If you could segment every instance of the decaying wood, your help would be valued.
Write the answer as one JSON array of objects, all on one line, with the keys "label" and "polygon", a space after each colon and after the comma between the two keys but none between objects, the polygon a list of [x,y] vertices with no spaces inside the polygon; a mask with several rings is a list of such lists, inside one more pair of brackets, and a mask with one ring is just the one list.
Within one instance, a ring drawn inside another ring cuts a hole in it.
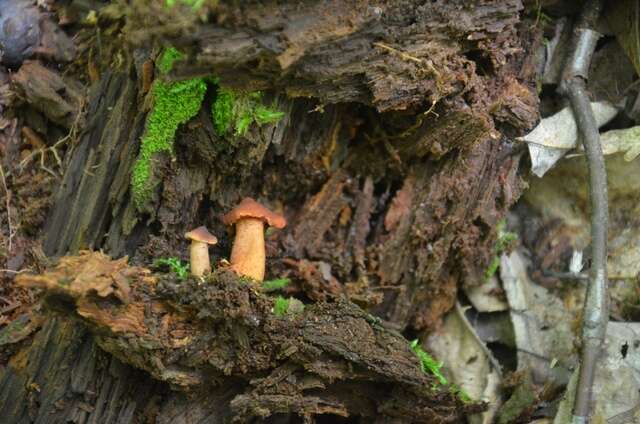
[{"label": "decaying wood", "polygon": [[113,424],[132,421],[136,414],[151,416],[159,407],[160,395],[169,391],[162,383],[154,380],[145,373],[124,364],[114,357],[102,351],[93,341],[93,337],[86,328],[67,318],[49,316],[45,318],[32,313],[2,329],[0,337],[0,347],[5,348],[11,337],[14,344],[19,339],[24,339],[41,327],[29,343],[24,344],[4,367],[0,381],[0,401],[2,416],[9,422],[65,422]]},{"label": "decaying wood", "polygon": [[[200,46],[192,55],[193,60],[176,70],[175,76],[192,75],[200,70],[208,73],[213,68],[224,82],[240,88],[279,86],[292,96],[313,96],[325,103],[357,102],[375,105],[379,111],[401,109],[437,102],[444,97],[470,90],[487,90],[476,74],[491,74],[492,78],[498,78],[509,57],[517,52],[518,46],[512,44],[522,5],[519,1],[486,2],[442,1],[426,3],[407,0],[394,2],[333,1],[329,2],[286,3],[268,2],[258,7],[251,3],[229,7],[221,5],[218,13],[225,18],[217,26],[203,25],[186,28],[183,33],[168,34],[163,41],[180,46]],[[132,37],[139,41],[140,30],[132,16]],[[481,59],[477,64],[464,54]],[[139,17],[144,22],[149,17]]]},{"label": "decaying wood", "polygon": [[20,285],[45,288],[45,303],[80,319],[87,325],[100,347],[122,361],[147,372],[155,379],[166,382],[178,390],[194,392],[205,391],[207,387],[226,387],[230,384],[244,388],[230,400],[230,406],[235,422],[245,422],[254,417],[266,417],[276,413],[293,413],[306,417],[328,413],[343,416],[374,417],[380,415],[422,422],[455,422],[465,413],[478,407],[465,404],[447,390],[434,390],[435,378],[421,371],[419,361],[402,336],[384,328],[378,320],[347,301],[341,300],[309,306],[299,315],[280,317],[273,314],[273,299],[260,294],[230,271],[221,269],[202,282],[191,279],[179,282],[170,277],[154,275],[143,268],[129,267],[124,260],[112,260],[100,253],[83,252],[80,256],[62,258],[58,266],[45,274],[33,276],[24,274],[16,279]]},{"label": "decaying wood", "polygon": [[[100,68],[86,104],[86,117],[45,227],[44,251],[56,257],[87,248],[102,249],[114,258],[128,254],[136,264],[150,263],[156,257],[186,256],[185,230],[204,224],[221,240],[211,251],[214,260],[228,257],[233,237],[219,218],[244,196],[252,196],[284,211],[290,226],[267,236],[267,278],[290,277],[287,292],[311,303],[300,316],[280,319],[271,314],[272,300],[243,286],[230,273],[217,272],[207,284],[179,283],[95,254],[63,258],[59,267],[29,281],[46,289],[47,304],[77,320],[33,318],[25,331],[12,333],[2,351],[13,358],[5,370],[0,370],[0,406],[20,419],[87,422],[132,422],[134,415],[172,424],[223,419],[249,420],[271,414],[359,416],[374,422],[421,422],[454,421],[469,410],[447,393],[430,391],[431,378],[422,374],[403,337],[385,328],[431,331],[453,305],[459,285],[480,283],[494,250],[495,224],[519,195],[518,158],[501,135],[524,132],[538,119],[534,77],[526,50],[530,35],[520,22],[521,1],[359,2],[219,2],[209,23],[178,17],[168,25],[153,2],[136,0],[127,12],[127,36],[137,44],[131,62],[119,71]],[[189,60],[177,63],[171,78],[215,73],[224,85],[244,91],[265,90],[265,102],[286,113],[277,124],[251,128],[245,136],[223,138],[214,133],[210,108],[218,89],[211,85],[200,113],[176,132],[175,156],[159,155],[154,160],[158,182],[148,209],[136,212],[129,191],[130,173],[138,151],[149,106],[143,98],[151,83],[153,59],[150,39],[184,50]],[[42,72],[51,87],[61,87],[42,65],[26,63],[13,80],[34,109],[49,85],[30,94],[27,82]],[[56,107],[41,113],[57,126],[69,127],[76,106],[66,85],[55,92]],[[384,320],[385,326],[345,299],[343,295]],[[78,273],[85,261],[98,271],[91,274]],[[98,27],[122,16],[121,12],[99,20]],[[45,354],[63,359],[58,366],[41,358]],[[49,384],[43,376],[56,374]]]},{"label": "decaying wood", "polygon": [[[120,235],[126,231],[120,227],[126,224],[127,205],[126,198],[129,185],[130,170],[135,160],[135,138],[141,130],[143,121],[135,112],[137,91],[136,81],[121,73],[107,73],[92,95],[87,110],[88,121],[81,134],[77,146],[74,150],[61,187],[56,196],[56,203],[58,207],[54,209],[45,227],[44,249],[48,255],[60,255],[67,251],[94,245],[102,246],[104,233],[109,231],[112,235],[108,240],[116,244],[121,239]],[[120,218],[113,222],[112,216]]]},{"label": "decaying wood", "polygon": [[84,94],[82,85],[75,81],[61,76],[56,72],[48,69],[36,61],[27,61],[22,65],[17,73],[12,77],[12,81],[27,103],[43,114],[51,121],[66,128],[70,129],[80,111],[80,107]]}]

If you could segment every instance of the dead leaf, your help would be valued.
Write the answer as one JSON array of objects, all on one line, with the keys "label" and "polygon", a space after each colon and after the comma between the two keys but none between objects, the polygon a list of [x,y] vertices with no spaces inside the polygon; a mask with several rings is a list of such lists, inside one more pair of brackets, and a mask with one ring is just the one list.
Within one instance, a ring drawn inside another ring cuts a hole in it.
[{"label": "dead leaf", "polygon": [[529,280],[525,261],[521,253],[517,250],[509,254],[501,255],[500,274],[511,310],[511,316],[518,353],[518,370],[531,370],[534,382],[541,383],[552,381],[559,385],[567,383],[576,360],[572,342],[576,336],[572,330],[571,324],[573,316],[566,311],[561,301],[551,294],[545,288],[535,284]]},{"label": "dead leaf", "polygon": [[[578,146],[578,135],[577,126],[570,107],[566,107],[556,114],[541,120],[537,127],[522,138],[528,145],[532,163],[532,172],[540,178],[561,158],[570,150]],[[617,108],[608,102],[595,102],[591,104],[598,126],[600,127],[610,121],[618,113]]]},{"label": "dead leaf", "polygon": [[[639,422],[640,416],[640,348],[640,323],[609,322],[607,329],[605,349],[598,364],[593,388],[595,405],[593,417],[593,422],[605,422],[609,424],[627,424]],[[571,416],[572,404],[575,394],[575,387],[579,368],[572,377],[553,424],[566,424],[571,423]]]},{"label": "dead leaf", "polygon": [[472,418],[471,422],[475,424],[488,424],[493,422],[496,413],[501,404],[499,392],[500,380],[499,372],[492,365],[493,360],[488,356],[490,352],[473,332],[473,329],[464,316],[462,309],[459,305],[446,316],[443,324],[439,331],[430,335],[425,344],[435,357],[444,359],[443,371],[455,384],[459,386],[474,400],[486,401],[489,405],[488,410]]}]

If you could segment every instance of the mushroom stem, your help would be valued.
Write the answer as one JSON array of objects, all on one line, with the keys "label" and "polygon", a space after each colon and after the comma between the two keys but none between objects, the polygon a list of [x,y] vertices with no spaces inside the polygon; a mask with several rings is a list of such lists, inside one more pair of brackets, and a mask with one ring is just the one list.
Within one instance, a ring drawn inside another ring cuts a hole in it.
[{"label": "mushroom stem", "polygon": [[264,230],[264,223],[262,219],[250,218],[244,218],[236,221],[236,233],[231,255],[231,259],[232,269],[239,274],[250,277],[258,281],[263,281],[265,272],[265,253]]},{"label": "mushroom stem", "polygon": [[190,247],[190,264],[191,274],[197,277],[203,276],[206,273],[211,273],[211,266],[209,257],[208,244],[204,242],[193,240]]}]

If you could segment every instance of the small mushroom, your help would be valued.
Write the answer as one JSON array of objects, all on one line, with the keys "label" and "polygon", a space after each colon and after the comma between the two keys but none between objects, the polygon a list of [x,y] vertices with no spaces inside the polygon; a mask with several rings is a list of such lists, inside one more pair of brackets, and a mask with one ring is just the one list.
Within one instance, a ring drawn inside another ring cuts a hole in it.
[{"label": "small mushroom", "polygon": [[281,215],[273,212],[251,198],[246,197],[231,211],[223,216],[222,220],[227,225],[236,225],[236,233],[231,255],[231,267],[238,274],[250,277],[258,281],[263,281],[265,273],[265,256],[264,223],[279,229],[286,227],[286,219]]},{"label": "small mushroom", "polygon": [[190,253],[190,264],[191,274],[197,277],[203,276],[206,273],[211,272],[211,266],[209,256],[208,245],[215,245],[217,242],[217,238],[209,232],[205,226],[201,226],[185,234],[185,238],[191,240]]}]

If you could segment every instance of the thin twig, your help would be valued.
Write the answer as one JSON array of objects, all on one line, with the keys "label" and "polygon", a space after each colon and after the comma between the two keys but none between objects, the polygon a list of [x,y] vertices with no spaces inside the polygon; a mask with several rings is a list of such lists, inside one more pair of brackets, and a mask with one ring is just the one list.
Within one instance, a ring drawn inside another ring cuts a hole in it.
[{"label": "thin twig", "polygon": [[410,61],[412,61],[419,64],[424,64],[424,61],[421,59],[399,50],[385,44],[381,42],[374,42],[373,45],[377,47],[379,47],[390,52],[394,53],[398,55],[404,59]]},{"label": "thin twig", "polygon": [[12,248],[13,228],[11,220],[10,201],[10,193],[6,181],[4,170],[1,163],[0,165],[0,175],[5,193],[5,200],[6,206],[8,227],[9,231],[8,240],[8,251],[11,252]]},{"label": "thin twig", "polygon": [[[27,164],[36,156],[40,154],[40,166],[42,169],[56,178],[60,178],[61,177],[45,165],[46,155],[49,151],[53,156],[58,167],[59,167],[62,174],[63,163],[61,158],[57,149],[61,147],[64,144],[76,138],[77,133],[84,110],[85,102],[83,99],[79,105],[78,111],[67,135],[60,139],[54,144],[51,146],[39,148],[35,150],[18,163],[18,168],[21,172]],[[11,175],[10,171],[7,175]]]},{"label": "thin twig", "polygon": [[430,71],[436,76],[436,82],[439,86],[441,75],[440,73],[433,64],[431,60],[427,60],[418,58],[400,50],[387,45],[381,42],[374,42],[373,45],[383,49],[400,56],[402,59],[414,62],[422,65]]},{"label": "thin twig", "polygon": [[596,367],[604,342],[608,320],[608,305],[609,301],[606,270],[607,248],[608,213],[607,185],[604,158],[597,125],[586,89],[586,81],[591,58],[599,35],[593,29],[602,9],[602,0],[588,0],[584,5],[582,15],[574,30],[572,55],[566,63],[562,78],[561,91],[569,99],[588,159],[591,209],[591,227],[592,261],[583,314],[582,345],[581,363],[573,408],[573,424],[581,424],[589,422],[591,408],[592,390]]},{"label": "thin twig", "polygon": [[500,364],[493,354],[480,337],[473,326],[469,321],[464,313],[464,309],[460,303],[456,300],[456,311],[467,330],[469,331],[487,357],[488,360],[495,370],[498,376],[498,377],[502,378],[502,369]]},{"label": "thin twig", "polygon": [[8,273],[13,274],[20,274],[22,273],[31,271],[32,270],[28,268],[17,271],[8,269],[0,269],[0,272]]}]

